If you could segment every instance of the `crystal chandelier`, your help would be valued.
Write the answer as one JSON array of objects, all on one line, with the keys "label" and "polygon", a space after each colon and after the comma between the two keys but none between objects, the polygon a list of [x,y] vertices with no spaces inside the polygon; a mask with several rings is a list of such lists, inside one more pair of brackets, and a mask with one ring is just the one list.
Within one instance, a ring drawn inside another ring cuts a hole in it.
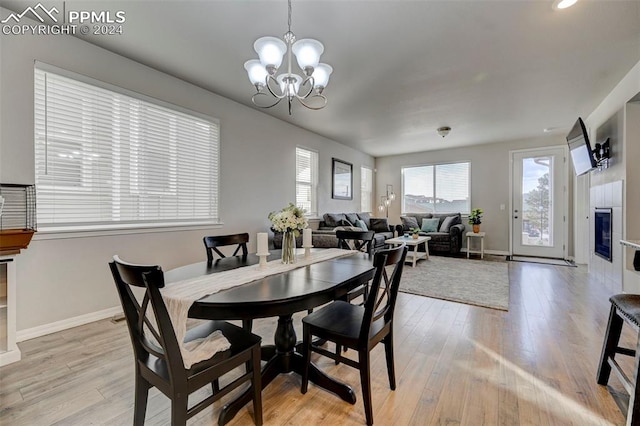
[{"label": "crystal chandelier", "polygon": [[[330,65],[319,63],[320,57],[324,50],[323,44],[313,39],[303,39],[296,41],[296,37],[291,30],[291,0],[288,0],[288,31],[283,35],[284,42],[278,38],[269,36],[259,38],[254,44],[254,48],[259,57],[245,62],[244,66],[251,82],[256,87],[256,92],[252,97],[252,102],[257,106],[263,108],[271,108],[284,99],[288,100],[289,115],[291,115],[292,100],[296,99],[305,107],[314,110],[319,110],[326,106],[327,100],[323,93],[333,69]],[[304,72],[304,79],[299,75],[292,72],[292,53],[296,57],[299,68]],[[276,75],[281,64],[286,53],[286,72]]]}]

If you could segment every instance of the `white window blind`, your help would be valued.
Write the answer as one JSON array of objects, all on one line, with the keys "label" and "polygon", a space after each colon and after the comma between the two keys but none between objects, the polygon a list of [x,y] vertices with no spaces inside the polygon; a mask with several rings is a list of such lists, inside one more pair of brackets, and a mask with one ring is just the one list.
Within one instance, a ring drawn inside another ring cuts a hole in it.
[{"label": "white window blind", "polygon": [[403,188],[402,209],[403,213],[421,213],[425,212],[440,213],[460,212],[467,215],[470,211],[470,162],[465,162],[457,163],[404,167],[402,171],[403,179]]},{"label": "white window blind", "polygon": [[317,216],[317,208],[318,154],[314,151],[298,147],[296,149],[296,206],[305,210],[307,216]]},{"label": "white window blind", "polygon": [[373,183],[373,173],[372,169],[362,166],[361,169],[361,212],[372,212]]},{"label": "white window blind", "polygon": [[38,224],[42,226],[61,227],[81,226],[86,228],[119,227],[134,224],[185,224],[218,222],[219,148],[219,123],[215,120],[99,82],[63,71],[59,73],[37,66],[35,70],[35,162]]}]

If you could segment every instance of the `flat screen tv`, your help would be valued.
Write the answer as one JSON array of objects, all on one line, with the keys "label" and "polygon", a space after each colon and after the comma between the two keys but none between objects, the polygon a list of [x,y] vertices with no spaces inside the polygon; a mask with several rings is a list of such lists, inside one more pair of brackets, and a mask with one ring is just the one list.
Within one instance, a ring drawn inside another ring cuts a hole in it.
[{"label": "flat screen tv", "polygon": [[596,168],[597,164],[592,151],[585,126],[581,118],[578,119],[569,133],[566,138],[569,148],[575,173],[578,176],[582,175]]}]

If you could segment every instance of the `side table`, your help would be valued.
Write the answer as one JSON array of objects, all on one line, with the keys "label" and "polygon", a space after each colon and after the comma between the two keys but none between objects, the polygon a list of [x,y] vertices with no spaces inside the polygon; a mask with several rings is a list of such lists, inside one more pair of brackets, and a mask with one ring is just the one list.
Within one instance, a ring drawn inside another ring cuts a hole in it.
[{"label": "side table", "polygon": [[[468,259],[471,253],[476,253],[481,255],[481,259],[485,258],[484,257],[484,242],[485,232],[473,233],[475,232],[467,232],[466,234],[467,256]],[[471,238],[480,238],[480,250],[472,250],[470,244]]]}]

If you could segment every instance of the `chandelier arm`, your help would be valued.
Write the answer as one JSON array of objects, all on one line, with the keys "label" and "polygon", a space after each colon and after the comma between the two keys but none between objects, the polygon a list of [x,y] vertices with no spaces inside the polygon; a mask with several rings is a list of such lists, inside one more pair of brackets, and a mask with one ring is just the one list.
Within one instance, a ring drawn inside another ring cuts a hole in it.
[{"label": "chandelier arm", "polygon": [[320,98],[324,101],[322,105],[317,107],[311,106],[305,103],[304,100],[306,98],[301,98],[299,97],[297,98],[300,103],[300,104],[309,109],[314,110],[319,110],[323,108],[327,105],[327,99],[324,95],[320,94],[316,94],[306,99],[309,99]]},{"label": "chandelier arm", "polygon": [[308,98],[312,93],[314,91],[314,87],[315,81],[313,77],[309,76],[300,84],[299,89],[300,91],[307,84],[309,88],[307,92],[303,95],[301,95],[297,93],[295,93],[296,98],[300,100]]},{"label": "chandelier arm", "polygon": [[277,85],[277,80],[272,76],[268,75],[265,79],[265,85],[271,95],[280,100],[286,97],[286,94],[284,93],[281,95],[276,94],[269,84],[272,81],[276,83]]},{"label": "chandelier arm", "polygon": [[256,100],[255,100],[257,96],[268,96],[266,93],[262,92],[257,92],[259,93],[255,93],[252,97],[252,100],[253,104],[260,108],[268,109],[273,107],[280,103],[280,101],[284,98],[280,98],[276,97],[277,100],[272,104],[267,106],[263,106],[256,102]]}]

